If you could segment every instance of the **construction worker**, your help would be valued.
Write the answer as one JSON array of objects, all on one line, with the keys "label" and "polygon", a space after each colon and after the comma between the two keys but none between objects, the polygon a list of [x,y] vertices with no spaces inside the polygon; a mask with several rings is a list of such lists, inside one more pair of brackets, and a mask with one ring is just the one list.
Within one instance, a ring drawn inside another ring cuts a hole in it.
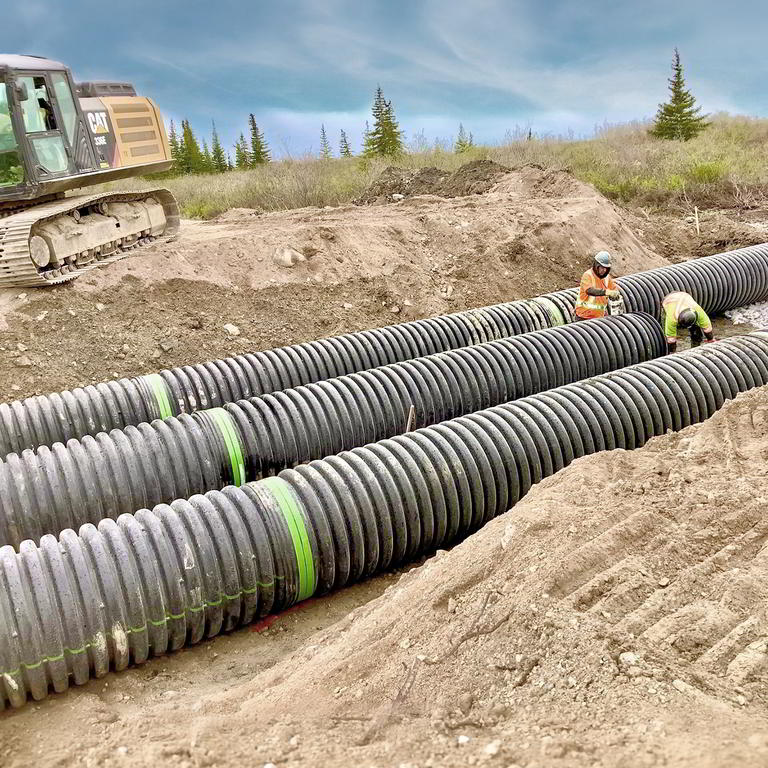
[{"label": "construction worker", "polygon": [[612,265],[612,255],[606,251],[600,251],[595,256],[591,267],[582,276],[580,283],[580,295],[574,309],[575,320],[585,320],[603,317],[606,313],[609,299],[619,299],[618,283],[609,275]]},{"label": "construction worker", "polygon": [[714,342],[714,337],[712,325],[705,311],[696,302],[690,294],[683,292],[674,292],[667,295],[662,302],[662,323],[666,337],[668,354],[676,351],[678,333],[680,329],[690,329],[691,343],[691,348],[699,346],[703,340],[709,343]]}]

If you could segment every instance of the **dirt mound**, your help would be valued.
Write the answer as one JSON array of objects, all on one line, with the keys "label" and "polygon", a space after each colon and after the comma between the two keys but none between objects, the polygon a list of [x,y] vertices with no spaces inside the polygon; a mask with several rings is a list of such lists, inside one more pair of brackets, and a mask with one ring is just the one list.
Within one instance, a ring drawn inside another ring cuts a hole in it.
[{"label": "dirt mound", "polygon": [[407,197],[417,195],[438,194],[438,190],[451,173],[433,167],[428,167],[412,170],[396,166],[389,166],[372,182],[363,194],[354,202],[361,204],[380,203],[398,199],[400,195]]},{"label": "dirt mound", "polygon": [[[33,744],[41,767],[77,751],[90,766],[122,754],[132,766],[153,766],[164,759],[191,766],[281,765],[452,766],[458,765],[581,766],[764,766],[768,758],[768,520],[764,514],[768,493],[768,388],[741,396],[706,423],[655,440],[635,452],[615,451],[585,458],[536,487],[520,504],[447,554],[443,552],[401,577],[378,598],[314,635],[305,633],[316,612],[303,625],[303,643],[288,645],[294,652],[275,663],[274,652],[253,639],[231,646],[243,632],[202,647],[152,664],[87,688],[0,723],[0,738],[9,768],[24,766]],[[233,680],[215,656],[222,648],[228,669],[240,668],[240,681]],[[73,722],[94,723],[84,734],[73,729]],[[35,734],[42,726],[49,737],[43,743]]]},{"label": "dirt mound", "polygon": [[544,168],[535,164],[528,164],[502,177],[500,181],[493,187],[493,192],[533,198],[565,198],[573,196],[584,197],[601,197],[599,192],[592,186],[576,179],[571,173],[561,170]]},{"label": "dirt mound", "polygon": [[358,204],[384,203],[419,195],[430,195],[446,198],[459,197],[489,192],[502,177],[509,173],[510,169],[493,161],[480,159],[465,164],[452,173],[432,167],[411,170],[395,166],[387,167],[357,201]]},{"label": "dirt mound", "polygon": [[699,212],[699,228],[697,232],[695,216],[690,214],[681,216],[657,215],[652,217],[640,215],[634,217],[628,213],[628,220],[634,219],[632,226],[639,235],[648,241],[655,250],[674,263],[729,250],[764,243],[768,238],[768,231],[762,219],[757,222],[743,220],[732,212],[714,211]]},{"label": "dirt mound", "polygon": [[[0,322],[3,315],[8,326],[0,330],[0,349],[9,363],[0,369],[0,401],[233,354],[534,295],[575,285],[594,252],[606,248],[618,254],[618,275],[667,263],[647,247],[625,223],[625,213],[584,184],[532,167],[504,173],[502,190],[447,199],[420,195],[394,205],[303,209],[254,215],[252,211],[233,211],[214,223],[184,221],[178,241],[140,250],[137,255],[62,287],[43,291],[11,291],[0,294]],[[470,163],[451,177],[454,191],[489,182],[499,168]],[[231,337],[223,326],[236,324],[241,335]],[[425,186],[433,171],[421,173]],[[295,257],[285,261],[286,249]]]},{"label": "dirt mound", "polygon": [[442,183],[440,190],[437,194],[446,197],[457,197],[484,193],[490,191],[498,181],[511,170],[507,167],[487,159],[479,159],[463,165]]}]

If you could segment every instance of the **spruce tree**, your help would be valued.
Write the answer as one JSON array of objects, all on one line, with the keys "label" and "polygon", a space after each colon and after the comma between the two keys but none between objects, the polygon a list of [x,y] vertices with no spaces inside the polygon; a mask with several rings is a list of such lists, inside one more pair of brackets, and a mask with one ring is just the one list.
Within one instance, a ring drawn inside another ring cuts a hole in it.
[{"label": "spruce tree", "polygon": [[200,148],[189,123],[187,120],[182,120],[182,140],[183,144],[180,148],[181,165],[184,173],[198,173],[203,172],[204,162]]},{"label": "spruce tree", "polygon": [[268,163],[270,160],[270,152],[265,140],[263,132],[259,130],[254,114],[250,114],[249,119],[251,138],[250,160],[252,166]]},{"label": "spruce tree", "polygon": [[370,125],[368,121],[366,121],[364,130],[362,138],[362,156],[369,156],[373,154],[371,142],[371,134]]},{"label": "spruce tree", "polygon": [[384,133],[384,140],[382,150],[382,154],[386,156],[394,156],[401,155],[404,151],[404,143],[403,132],[400,128],[395,116],[394,109],[391,101],[387,101],[385,105],[385,110],[383,119]]},{"label": "spruce tree", "polygon": [[238,169],[246,169],[250,167],[250,153],[244,136],[241,132],[239,139],[235,145],[235,167]]},{"label": "spruce tree", "polygon": [[222,173],[228,170],[227,156],[222,146],[215,126],[215,122],[212,122],[212,138],[211,159],[214,172]]},{"label": "spruce tree", "polygon": [[345,158],[352,157],[353,155],[345,131],[341,128],[340,134],[339,151],[340,157]]},{"label": "spruce tree", "polygon": [[469,150],[474,146],[472,134],[471,133],[467,134],[462,124],[460,122],[458,135],[454,147],[454,152],[457,154],[463,153]]},{"label": "spruce tree", "polygon": [[320,143],[320,155],[322,159],[327,160],[333,158],[333,153],[325,131],[324,124],[321,124]]},{"label": "spruce tree", "polygon": [[665,139],[673,139],[687,141],[696,136],[710,125],[706,115],[701,114],[701,107],[695,106],[695,98],[686,88],[680,56],[677,48],[675,48],[672,66],[673,76],[668,80],[670,95],[669,101],[660,105],[653,126],[649,132],[654,137]]},{"label": "spruce tree", "polygon": [[373,128],[368,132],[365,140],[363,154],[367,156],[371,155],[392,157],[403,153],[404,149],[403,138],[403,133],[400,129],[396,119],[392,102],[385,100],[381,87],[377,86],[372,111],[374,122]]},{"label": "spruce tree", "polygon": [[214,169],[213,165],[212,156],[207,143],[207,139],[203,138],[201,156],[202,154],[202,168],[205,173],[212,173]]},{"label": "spruce tree", "polygon": [[169,129],[169,142],[171,154],[174,164],[174,171],[181,173],[182,171],[180,166],[181,156],[181,146],[174,122],[171,119]]}]

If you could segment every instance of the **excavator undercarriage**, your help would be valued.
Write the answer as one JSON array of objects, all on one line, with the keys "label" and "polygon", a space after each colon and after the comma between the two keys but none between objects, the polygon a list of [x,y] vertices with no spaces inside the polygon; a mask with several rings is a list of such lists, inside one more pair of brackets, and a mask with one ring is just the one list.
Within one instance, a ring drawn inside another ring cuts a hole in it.
[{"label": "excavator undercarriage", "polygon": [[175,237],[179,227],[179,205],[165,188],[144,191],[70,196],[5,214],[0,211],[0,286],[46,286],[69,281],[88,271],[126,257],[135,249],[160,239],[167,240]]}]

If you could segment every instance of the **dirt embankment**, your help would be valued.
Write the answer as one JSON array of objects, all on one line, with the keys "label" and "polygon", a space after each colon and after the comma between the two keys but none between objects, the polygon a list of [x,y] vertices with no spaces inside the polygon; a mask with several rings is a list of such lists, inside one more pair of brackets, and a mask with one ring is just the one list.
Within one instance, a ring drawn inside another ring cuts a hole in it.
[{"label": "dirt embankment", "polygon": [[[445,198],[428,193],[388,205],[306,209],[257,215],[252,211],[230,211],[220,222],[185,222],[177,242],[149,248],[122,262],[52,290],[10,291],[0,295],[0,313],[6,325],[0,332],[0,352],[7,361],[0,371],[0,401],[177,365],[533,295],[575,284],[594,252],[607,247],[618,255],[618,273],[632,272],[666,263],[628,226],[625,212],[567,174],[527,167],[514,171],[474,164],[453,175],[438,191],[456,195],[487,189],[482,194]],[[223,326],[236,325],[241,334],[232,337]]]},{"label": "dirt embankment", "polygon": [[[438,768],[468,765],[592,767],[663,766],[678,768],[762,767],[768,760],[768,521],[765,516],[768,487],[768,388],[742,395],[706,423],[657,439],[635,452],[615,451],[588,457],[540,484],[516,507],[448,553],[443,552],[390,584],[381,597],[342,616],[355,602],[354,588],[280,620],[263,637],[241,632],[51,700],[0,720],[0,755],[6,768],[37,765],[88,765],[263,766],[426,766]],[[334,610],[335,623],[327,627],[323,612]]]}]

